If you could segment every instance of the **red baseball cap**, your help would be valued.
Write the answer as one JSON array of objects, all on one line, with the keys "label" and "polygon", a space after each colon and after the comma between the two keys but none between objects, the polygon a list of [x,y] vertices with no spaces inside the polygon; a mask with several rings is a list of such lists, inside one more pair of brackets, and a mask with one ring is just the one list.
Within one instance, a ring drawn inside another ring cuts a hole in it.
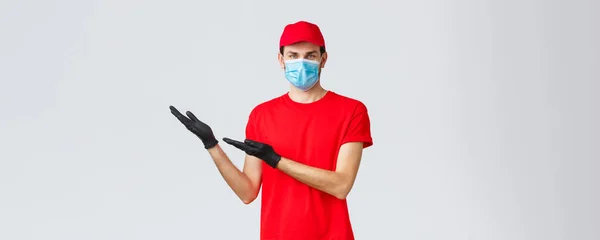
[{"label": "red baseball cap", "polygon": [[319,46],[325,47],[325,42],[322,34],[318,26],[312,23],[305,21],[298,21],[298,22],[286,25],[281,36],[279,46],[280,47],[293,44],[299,42],[304,41],[312,43]]}]

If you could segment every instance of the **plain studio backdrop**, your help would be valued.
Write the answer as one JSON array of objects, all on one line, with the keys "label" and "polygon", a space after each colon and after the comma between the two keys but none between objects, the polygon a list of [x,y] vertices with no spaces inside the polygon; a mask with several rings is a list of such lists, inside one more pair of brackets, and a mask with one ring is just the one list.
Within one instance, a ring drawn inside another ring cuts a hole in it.
[{"label": "plain studio backdrop", "polygon": [[[245,206],[228,187],[199,140],[172,116],[167,106],[174,105],[182,111],[190,110],[212,127],[218,139],[225,137],[242,139],[249,112],[257,104],[287,92],[289,86],[277,61],[278,39],[285,25],[302,19],[319,24],[323,32],[330,56],[322,76],[323,87],[364,102],[370,113],[374,146],[365,150],[357,181],[348,199],[356,239],[517,240],[600,240],[600,96],[600,1],[582,1],[346,1],[30,1],[1,0],[0,11],[0,239],[12,240],[119,239],[259,239],[260,198]],[[221,145],[236,165],[242,167],[244,153],[225,144]]]}]

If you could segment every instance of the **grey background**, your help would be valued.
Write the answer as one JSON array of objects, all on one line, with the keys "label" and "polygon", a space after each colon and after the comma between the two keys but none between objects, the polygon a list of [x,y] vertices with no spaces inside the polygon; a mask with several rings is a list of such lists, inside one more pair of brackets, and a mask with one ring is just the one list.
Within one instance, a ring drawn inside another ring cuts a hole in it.
[{"label": "grey background", "polygon": [[[167,111],[171,104],[183,110],[191,110],[214,129],[217,137],[243,138],[247,116],[254,105],[284,93],[289,88],[276,59],[278,39],[285,24],[301,20],[316,22],[324,32],[330,56],[322,77],[323,87],[365,102],[370,112],[375,146],[365,151],[357,182],[348,199],[356,239],[600,240],[600,160],[600,98],[596,93],[600,88],[600,1],[343,1],[31,1],[1,0],[0,9],[0,239],[259,239],[259,199],[246,207],[227,186],[198,139],[190,133]],[[226,145],[222,146],[237,166],[242,166],[244,154]]]}]

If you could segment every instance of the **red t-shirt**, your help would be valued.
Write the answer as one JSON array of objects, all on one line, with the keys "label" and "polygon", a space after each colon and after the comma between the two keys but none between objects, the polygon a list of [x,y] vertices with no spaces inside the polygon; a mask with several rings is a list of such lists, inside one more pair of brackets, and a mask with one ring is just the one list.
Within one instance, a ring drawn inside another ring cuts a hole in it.
[{"label": "red t-shirt", "polygon": [[[258,105],[251,111],[246,129],[246,138],[271,145],[277,153],[284,157],[300,163],[319,168],[334,171],[336,166],[338,152],[342,144],[349,142],[363,142],[364,149],[372,145],[370,122],[366,106],[360,101],[328,91],[324,97],[315,102],[306,104],[293,101],[287,93]],[[274,169],[263,163],[261,220],[260,240],[354,240],[346,200],[340,200],[335,197],[296,180],[278,169]]]}]

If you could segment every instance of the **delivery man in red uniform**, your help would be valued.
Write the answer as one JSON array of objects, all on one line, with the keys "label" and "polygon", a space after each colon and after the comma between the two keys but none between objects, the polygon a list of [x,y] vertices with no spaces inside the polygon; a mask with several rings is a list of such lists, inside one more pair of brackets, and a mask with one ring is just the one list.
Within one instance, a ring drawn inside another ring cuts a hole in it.
[{"label": "delivery man in red uniform", "polygon": [[280,39],[278,60],[290,85],[290,90],[284,94],[257,105],[250,112],[245,131],[245,139],[240,141],[227,138],[222,140],[245,152],[246,156],[242,172],[231,162],[220,146],[210,127],[188,111],[185,116],[171,105],[170,110],[190,131],[200,138],[224,179],[241,200],[247,205],[257,197],[262,185],[261,225],[260,240],[354,240],[346,199],[356,178],[363,150],[372,145],[369,116],[366,107],[362,102],[325,89],[320,85],[320,73],[327,60],[324,38],[318,26],[304,20],[285,26]]}]

